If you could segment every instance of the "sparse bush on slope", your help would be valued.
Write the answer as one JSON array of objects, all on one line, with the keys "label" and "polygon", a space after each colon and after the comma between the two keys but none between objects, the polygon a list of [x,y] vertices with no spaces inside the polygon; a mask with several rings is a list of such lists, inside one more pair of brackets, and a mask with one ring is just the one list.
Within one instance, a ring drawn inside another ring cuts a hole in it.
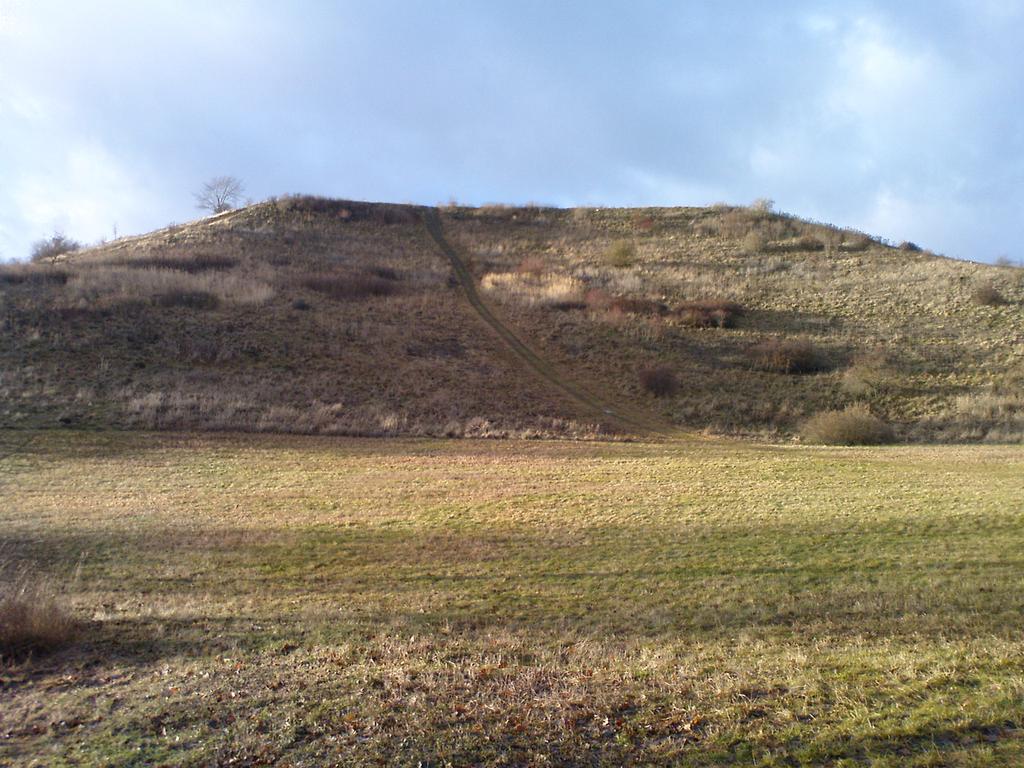
[{"label": "sparse bush on slope", "polygon": [[752,365],[756,369],[772,373],[795,374],[812,373],[825,370],[829,367],[829,362],[825,354],[806,339],[771,339],[755,346],[747,353]]},{"label": "sparse bush on slope", "polygon": [[644,390],[658,397],[668,397],[674,395],[678,390],[678,380],[672,369],[662,365],[657,365],[643,368],[639,372],[639,382]]}]

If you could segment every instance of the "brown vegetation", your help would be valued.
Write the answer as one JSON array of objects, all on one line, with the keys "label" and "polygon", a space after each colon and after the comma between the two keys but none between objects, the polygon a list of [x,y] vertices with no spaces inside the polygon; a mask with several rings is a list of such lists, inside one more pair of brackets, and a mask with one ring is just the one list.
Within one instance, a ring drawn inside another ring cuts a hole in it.
[{"label": "brown vegetation", "polygon": [[0,577],[0,658],[17,658],[54,651],[68,644],[74,639],[78,624],[51,583],[26,568],[13,570],[8,566]]},{"label": "brown vegetation", "polygon": [[819,372],[831,366],[825,354],[807,339],[770,339],[754,346],[748,352],[748,357],[753,367],[766,372],[789,374],[802,374]]},{"label": "brown vegetation", "polygon": [[843,410],[835,410],[818,413],[803,424],[800,431],[801,435],[806,442],[825,445],[875,445],[893,442],[894,434],[890,426],[872,414],[866,406],[858,404],[850,406]]},{"label": "brown vegetation", "polygon": [[643,389],[657,397],[670,397],[678,392],[678,380],[673,370],[666,366],[657,365],[641,368],[638,373],[639,383]]}]

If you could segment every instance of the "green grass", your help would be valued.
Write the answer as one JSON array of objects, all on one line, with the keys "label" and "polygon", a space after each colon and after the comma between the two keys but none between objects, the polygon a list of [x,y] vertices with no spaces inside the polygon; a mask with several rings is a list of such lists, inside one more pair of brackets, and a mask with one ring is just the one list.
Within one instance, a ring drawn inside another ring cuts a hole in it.
[{"label": "green grass", "polygon": [[771,448],[712,441],[625,444],[380,440],[0,431],[0,554],[10,569],[30,565],[46,577],[71,583],[67,597],[84,625],[76,645],[53,655],[5,664],[0,681],[0,764],[92,765],[327,764],[744,765],[1011,765],[1024,761],[1024,589],[1024,450],[1008,447]]}]

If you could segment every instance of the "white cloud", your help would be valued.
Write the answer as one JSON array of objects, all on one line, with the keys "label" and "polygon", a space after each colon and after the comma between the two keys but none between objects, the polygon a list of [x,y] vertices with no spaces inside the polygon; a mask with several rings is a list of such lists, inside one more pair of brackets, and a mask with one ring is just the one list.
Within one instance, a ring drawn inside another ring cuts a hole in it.
[{"label": "white cloud", "polygon": [[0,221],[6,241],[3,245],[5,258],[23,258],[27,253],[27,244],[56,230],[83,241],[92,241],[111,236],[116,224],[123,233],[139,226],[148,226],[152,220],[152,210],[160,207],[140,171],[128,167],[98,144],[81,144],[72,147],[42,168],[21,176],[13,186],[0,193],[6,221]]}]

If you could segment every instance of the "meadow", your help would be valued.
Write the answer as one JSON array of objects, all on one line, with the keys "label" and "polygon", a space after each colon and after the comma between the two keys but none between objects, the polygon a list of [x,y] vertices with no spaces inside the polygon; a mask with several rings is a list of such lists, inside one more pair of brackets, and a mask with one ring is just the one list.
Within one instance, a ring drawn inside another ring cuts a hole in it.
[{"label": "meadow", "polygon": [[835,765],[924,766],[1011,765],[1024,763],[1024,451],[1018,446],[896,446],[860,448],[755,445],[725,440],[606,442],[374,439],[313,436],[0,430],[0,557],[6,574],[30,572],[53,590],[79,624],[70,643],[50,653],[5,657],[0,674],[0,764],[16,766],[127,765]]}]

